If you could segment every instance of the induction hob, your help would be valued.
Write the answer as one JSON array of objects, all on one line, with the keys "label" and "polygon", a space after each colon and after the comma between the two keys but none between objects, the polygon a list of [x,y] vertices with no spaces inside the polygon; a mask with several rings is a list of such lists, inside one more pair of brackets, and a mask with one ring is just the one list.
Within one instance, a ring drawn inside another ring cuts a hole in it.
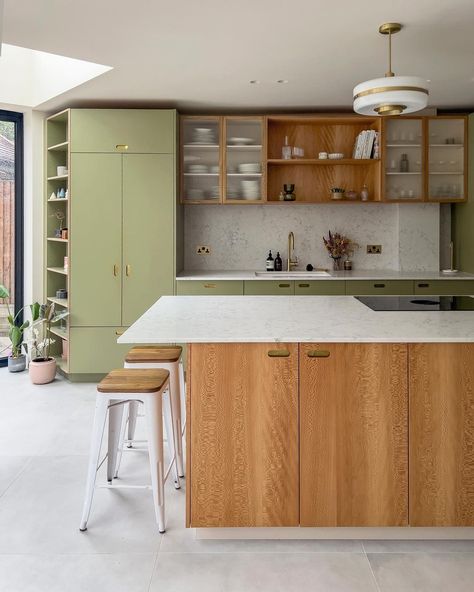
[{"label": "induction hob", "polygon": [[375,311],[459,311],[474,310],[474,297],[468,296],[427,296],[420,295],[416,296],[372,296],[356,297],[360,302]]}]

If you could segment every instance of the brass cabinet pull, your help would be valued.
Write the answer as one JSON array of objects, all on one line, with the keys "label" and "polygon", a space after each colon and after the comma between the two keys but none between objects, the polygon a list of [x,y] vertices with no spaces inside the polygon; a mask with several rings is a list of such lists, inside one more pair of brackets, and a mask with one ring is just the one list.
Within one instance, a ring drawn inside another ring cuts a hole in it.
[{"label": "brass cabinet pull", "polygon": [[426,288],[430,287],[430,284],[428,283],[418,283],[418,287],[421,288]]},{"label": "brass cabinet pull", "polygon": [[124,330],[116,330],[115,332],[116,336],[120,336],[124,334],[123,333],[126,331]]},{"label": "brass cabinet pull", "polygon": [[301,283],[297,285],[301,288],[309,288],[310,286],[310,284],[308,283]]},{"label": "brass cabinet pull", "polygon": [[374,286],[374,288],[384,288],[386,287],[384,283],[375,283]]},{"label": "brass cabinet pull", "polygon": [[286,288],[290,287],[290,284],[288,283],[282,283],[277,286],[280,288]]},{"label": "brass cabinet pull", "polygon": [[114,264],[113,269],[113,274],[115,278],[118,275],[119,267],[117,264]]},{"label": "brass cabinet pull", "polygon": [[206,284],[204,284],[204,288],[209,289],[216,288],[216,284],[208,283]]},{"label": "brass cabinet pull", "polygon": [[128,278],[131,274],[131,265],[127,264],[126,267],[126,275]]},{"label": "brass cabinet pull", "polygon": [[128,145],[126,144],[117,144],[116,147],[117,150],[128,150]]},{"label": "brass cabinet pull", "polygon": [[326,350],[310,350],[307,352],[307,356],[311,358],[326,358],[330,356],[330,351]]},{"label": "brass cabinet pull", "polygon": [[268,352],[268,356],[271,357],[287,357],[291,356],[289,350],[285,349],[277,349],[273,350],[269,350]]}]

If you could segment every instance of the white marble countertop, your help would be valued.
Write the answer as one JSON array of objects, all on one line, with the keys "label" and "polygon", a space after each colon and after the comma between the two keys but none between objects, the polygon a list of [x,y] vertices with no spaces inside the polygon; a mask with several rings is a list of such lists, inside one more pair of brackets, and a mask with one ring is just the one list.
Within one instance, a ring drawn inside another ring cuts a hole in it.
[{"label": "white marble countertop", "polygon": [[[318,276],[305,278],[319,281],[344,280],[378,280],[382,279],[387,280],[459,280],[474,279],[474,274],[459,272],[456,274],[444,274],[438,270],[430,271],[413,271],[379,270],[329,271],[330,276]],[[195,280],[207,281],[230,280],[259,280],[264,281],[280,279],[289,279],[292,275],[282,270],[280,278],[260,276],[256,276],[254,270],[226,271],[194,271],[183,271],[177,274],[176,280],[180,281]],[[305,272],[302,268],[298,273]]]},{"label": "white marble countertop", "polygon": [[419,342],[474,342],[474,311],[373,311],[351,296],[163,296],[118,339],[118,343],[151,343],[262,342]]}]

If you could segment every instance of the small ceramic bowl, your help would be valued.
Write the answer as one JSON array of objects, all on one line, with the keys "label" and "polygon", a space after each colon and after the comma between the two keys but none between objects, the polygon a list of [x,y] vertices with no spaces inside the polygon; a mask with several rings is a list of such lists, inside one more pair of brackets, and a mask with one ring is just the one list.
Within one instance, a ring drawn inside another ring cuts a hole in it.
[{"label": "small ceramic bowl", "polygon": [[345,192],[345,197],[349,200],[357,200],[358,198],[358,193],[355,191],[349,191]]},{"label": "small ceramic bowl", "polygon": [[329,159],[342,159],[344,158],[344,154],[342,153],[329,153],[328,156]]}]

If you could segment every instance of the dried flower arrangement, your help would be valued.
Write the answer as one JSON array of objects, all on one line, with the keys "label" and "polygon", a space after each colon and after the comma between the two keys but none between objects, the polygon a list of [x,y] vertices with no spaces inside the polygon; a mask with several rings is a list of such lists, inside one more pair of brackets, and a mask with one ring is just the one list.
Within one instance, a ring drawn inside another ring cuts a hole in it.
[{"label": "dried flower arrangement", "polygon": [[333,259],[335,271],[341,269],[341,258],[346,255],[348,255],[353,252],[357,245],[344,235],[336,232],[332,234],[330,230],[328,233],[328,237],[323,237],[324,244],[330,256]]}]

